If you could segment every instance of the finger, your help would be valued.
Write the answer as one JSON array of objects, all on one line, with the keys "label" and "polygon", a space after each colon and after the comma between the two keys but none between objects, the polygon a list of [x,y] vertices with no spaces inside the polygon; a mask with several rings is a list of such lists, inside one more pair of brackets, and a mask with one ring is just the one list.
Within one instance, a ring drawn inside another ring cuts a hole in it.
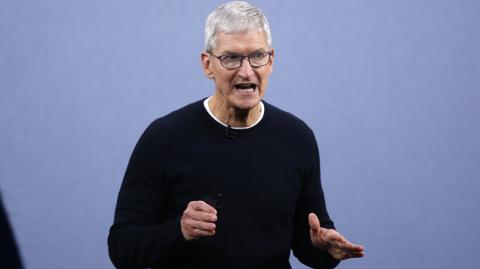
[{"label": "finger", "polygon": [[339,246],[340,247],[346,250],[353,251],[363,251],[364,247],[361,245],[354,244],[349,241],[341,234],[338,231],[330,229],[328,235],[328,239]]},{"label": "finger", "polygon": [[346,251],[353,252],[362,252],[364,251],[364,247],[360,245],[356,245],[349,242],[347,244],[343,244],[342,248]]},{"label": "finger", "polygon": [[217,221],[217,217],[215,214],[211,213],[207,213],[202,211],[198,211],[187,209],[184,213],[187,217],[200,221],[212,222],[216,222]]},{"label": "finger", "polygon": [[333,229],[328,229],[326,236],[330,242],[331,241],[333,243],[338,243],[336,244],[345,243],[349,243],[339,232]]},{"label": "finger", "polygon": [[344,252],[342,256],[343,256],[342,259],[357,258],[364,257],[364,252]]},{"label": "finger", "polygon": [[192,230],[198,229],[199,230],[209,231],[213,231],[216,229],[216,225],[214,223],[206,222],[199,221],[191,219],[186,219],[185,221],[185,225],[187,229]]},{"label": "finger", "polygon": [[211,231],[207,231],[198,229],[195,229],[191,231],[191,235],[194,237],[204,237],[211,236],[215,235],[215,230]]},{"label": "finger", "polygon": [[329,238],[330,241],[339,248],[343,250],[344,251],[363,251],[363,246],[354,244],[344,238],[342,235],[335,231],[335,233],[338,235],[330,235]]},{"label": "finger", "polygon": [[330,250],[330,254],[335,258],[339,260],[344,260],[352,258],[359,258],[364,256],[364,253],[362,252],[354,252],[344,251],[337,248],[333,250]]},{"label": "finger", "polygon": [[181,232],[185,232],[184,235],[185,237],[188,241],[198,239],[202,237],[211,236],[215,235],[216,231],[215,230],[211,231],[207,231],[199,229],[187,229],[184,231]]},{"label": "finger", "polygon": [[362,252],[351,252],[353,253],[349,253],[349,258],[357,258],[364,257],[364,253]]},{"label": "finger", "polygon": [[214,214],[216,215],[217,213],[216,209],[210,205],[203,201],[193,201],[189,203],[189,208],[191,205],[191,208],[197,211],[201,211]]},{"label": "finger", "polygon": [[320,222],[318,218],[314,213],[310,213],[308,216],[309,224],[310,228],[315,231],[318,231],[316,230],[320,229]]},{"label": "finger", "polygon": [[323,240],[328,243],[329,246],[335,246],[336,248],[340,248],[338,246],[342,243],[344,242],[341,237],[336,230],[332,229],[324,228],[320,227],[319,237]]},{"label": "finger", "polygon": [[346,249],[344,249],[336,248],[335,253],[339,253],[341,255],[335,255],[341,259],[358,258],[365,256],[363,251],[353,251]]},{"label": "finger", "polygon": [[329,236],[329,239],[335,243],[338,247],[345,251],[352,252],[359,252],[364,250],[364,247],[361,245],[354,244],[349,241],[342,235],[337,231],[333,230],[330,231],[332,231]]}]

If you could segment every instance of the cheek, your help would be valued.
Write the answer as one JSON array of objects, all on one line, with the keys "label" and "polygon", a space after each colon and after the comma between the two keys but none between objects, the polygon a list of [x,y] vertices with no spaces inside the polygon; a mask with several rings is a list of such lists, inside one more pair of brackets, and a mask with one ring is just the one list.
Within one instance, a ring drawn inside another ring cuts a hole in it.
[{"label": "cheek", "polygon": [[262,89],[265,90],[266,86],[268,85],[270,72],[266,72],[264,73],[260,76],[261,80]]},{"label": "cheek", "polygon": [[215,82],[216,88],[223,92],[227,92],[231,90],[231,84],[233,76],[229,74],[217,74],[215,77]]},{"label": "cheek", "polygon": [[220,74],[219,79],[220,80],[218,80],[220,84],[228,86],[231,84],[234,77],[234,74],[224,73],[222,74]]},{"label": "cheek", "polygon": [[266,91],[268,84],[268,79],[267,79],[262,82],[262,86],[261,88],[262,94]]}]

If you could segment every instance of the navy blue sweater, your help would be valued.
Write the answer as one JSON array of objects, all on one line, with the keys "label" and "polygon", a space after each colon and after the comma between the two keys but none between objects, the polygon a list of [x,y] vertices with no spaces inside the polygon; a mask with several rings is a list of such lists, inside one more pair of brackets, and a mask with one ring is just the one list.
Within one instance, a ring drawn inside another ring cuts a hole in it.
[{"label": "navy blue sweater", "polygon": [[[321,186],[318,150],[314,135],[303,121],[265,102],[265,111],[263,119],[250,129],[234,130],[235,138],[226,136],[226,128],[214,120],[205,109],[202,101],[195,102],[154,121],[142,135],[133,152],[120,189],[115,214],[108,241],[110,257],[117,268],[280,268],[290,268],[289,259],[290,249],[302,263],[315,268],[333,268],[339,263],[325,252],[313,246],[309,236],[308,213],[315,212],[324,227],[335,228],[328,215]],[[180,217],[190,201],[214,198],[222,194],[215,236],[188,242],[183,238],[180,228]]]},{"label": "navy blue sweater", "polygon": [[15,269],[19,269],[23,268],[19,253],[17,247],[10,224],[8,220],[7,212],[4,208],[2,200],[0,194],[0,262],[1,268]]}]

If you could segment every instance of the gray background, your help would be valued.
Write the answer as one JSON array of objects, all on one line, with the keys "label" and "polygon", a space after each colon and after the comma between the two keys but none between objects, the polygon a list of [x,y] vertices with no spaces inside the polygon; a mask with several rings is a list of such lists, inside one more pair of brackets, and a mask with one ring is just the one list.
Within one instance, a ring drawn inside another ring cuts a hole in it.
[{"label": "gray background", "polygon": [[[472,0],[330,1],[255,1],[266,13],[271,23],[276,61],[266,100],[302,118],[314,129],[320,147],[323,181],[329,210],[339,230],[352,240],[366,245],[366,258],[343,262],[339,268],[480,268],[479,252],[480,202],[475,193],[479,191],[480,131],[480,2]],[[142,131],[152,120],[186,104],[212,94],[214,85],[202,75],[199,58],[203,43],[203,27],[206,16],[220,1],[105,1],[1,0],[0,6],[0,187],[27,268],[113,268],[108,258],[106,240],[120,183],[132,149]],[[305,268],[294,260],[294,268]]]}]

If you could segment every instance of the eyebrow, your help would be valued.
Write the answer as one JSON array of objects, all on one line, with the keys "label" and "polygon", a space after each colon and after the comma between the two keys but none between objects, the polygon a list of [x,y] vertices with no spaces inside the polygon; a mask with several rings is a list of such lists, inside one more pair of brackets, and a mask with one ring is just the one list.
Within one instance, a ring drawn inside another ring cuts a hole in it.
[{"label": "eyebrow", "polygon": [[[227,50],[224,51],[220,54],[223,55],[244,55],[240,53]],[[265,48],[262,48],[258,49],[248,54],[249,55],[254,53],[263,52],[268,52],[268,50],[263,49]]]}]

